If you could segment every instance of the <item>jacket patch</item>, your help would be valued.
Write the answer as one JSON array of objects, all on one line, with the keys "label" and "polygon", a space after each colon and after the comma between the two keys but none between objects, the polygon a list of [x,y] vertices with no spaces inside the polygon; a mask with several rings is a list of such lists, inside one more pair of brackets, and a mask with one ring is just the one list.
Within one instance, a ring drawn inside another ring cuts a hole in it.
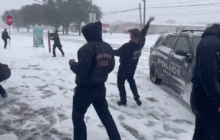
[{"label": "jacket patch", "polygon": [[107,53],[101,53],[97,55],[98,67],[109,67],[110,65],[110,61],[109,61],[112,57],[112,55]]}]

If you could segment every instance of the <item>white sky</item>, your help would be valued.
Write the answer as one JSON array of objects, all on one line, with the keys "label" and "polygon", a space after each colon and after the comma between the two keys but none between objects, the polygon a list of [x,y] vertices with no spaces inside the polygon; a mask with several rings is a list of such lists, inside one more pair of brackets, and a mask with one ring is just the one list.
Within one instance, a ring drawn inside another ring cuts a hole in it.
[{"label": "white sky", "polygon": [[[208,22],[216,22],[220,21],[220,17],[218,13],[220,13],[220,1],[218,0],[146,0],[146,7],[156,7],[156,6],[160,7],[175,6],[196,5],[206,4],[213,3],[219,3],[219,4],[208,6],[196,6],[176,8],[146,8],[146,17],[148,20],[149,16],[155,16],[156,18],[155,22],[160,23],[166,22],[167,20],[172,19],[176,20],[176,22],[181,23],[187,23]],[[126,10],[129,9],[138,8],[140,2],[142,7],[142,9],[144,5],[143,0],[93,0],[93,3],[96,4],[101,7],[103,12],[114,11]],[[127,21],[140,22],[139,10],[135,10],[137,11],[125,12],[127,13],[121,13],[117,15],[113,15],[103,16],[103,17],[102,21],[105,22],[110,23],[116,20],[122,20]],[[142,17],[143,15],[143,9],[142,11]]]},{"label": "white sky", "polygon": [[[218,13],[220,13],[220,2],[219,0],[146,0],[146,17],[148,20],[149,16],[155,16],[156,18],[155,23],[163,23],[170,19],[174,19],[177,23],[187,23],[210,22],[216,22],[220,21],[220,16],[218,16]],[[138,8],[140,2],[142,7],[143,8],[143,0],[92,0],[94,4],[95,4],[102,8],[102,12],[117,11],[126,10],[131,9]],[[134,22],[140,22],[139,10],[134,10],[136,11],[128,11],[130,12],[121,13],[113,15],[104,15],[102,19],[103,24],[104,23],[111,23],[115,21],[116,20],[122,20],[125,22],[129,21]],[[33,1],[35,0],[0,0],[0,14],[3,14],[5,10],[16,9],[18,9],[23,6],[27,4],[37,3]],[[177,6],[187,6],[187,7],[176,8],[178,7],[172,8],[148,8],[151,7],[158,7]],[[212,3],[219,3],[219,4],[213,5],[207,6],[209,5],[201,6],[188,6],[185,5],[194,5],[209,4]],[[143,9],[142,10],[142,17],[143,15]]]}]

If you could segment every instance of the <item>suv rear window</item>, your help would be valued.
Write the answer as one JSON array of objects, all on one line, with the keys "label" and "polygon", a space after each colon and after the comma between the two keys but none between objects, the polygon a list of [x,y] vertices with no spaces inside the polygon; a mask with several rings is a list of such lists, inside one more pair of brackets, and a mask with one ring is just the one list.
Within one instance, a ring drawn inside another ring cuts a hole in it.
[{"label": "suv rear window", "polygon": [[195,46],[195,50],[196,49],[198,45],[201,40],[201,37],[192,37],[192,41],[194,46]]}]

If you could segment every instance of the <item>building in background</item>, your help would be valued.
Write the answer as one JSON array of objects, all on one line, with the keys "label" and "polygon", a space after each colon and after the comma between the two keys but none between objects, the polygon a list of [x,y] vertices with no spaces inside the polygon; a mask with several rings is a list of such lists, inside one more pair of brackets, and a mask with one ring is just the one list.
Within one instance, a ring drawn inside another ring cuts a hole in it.
[{"label": "building in background", "polygon": [[110,24],[102,24],[102,32],[105,33],[109,32],[110,30]]},{"label": "building in background", "polygon": [[[179,31],[188,29],[189,30],[205,30],[206,26],[205,24],[200,25],[190,24],[189,25],[185,24],[151,24],[149,30],[148,29],[148,34],[159,34],[171,32],[179,32]],[[131,29],[135,28],[140,29],[140,23],[124,23],[116,22],[118,23],[111,24],[110,27],[110,32],[115,33],[128,33],[128,30]]]}]

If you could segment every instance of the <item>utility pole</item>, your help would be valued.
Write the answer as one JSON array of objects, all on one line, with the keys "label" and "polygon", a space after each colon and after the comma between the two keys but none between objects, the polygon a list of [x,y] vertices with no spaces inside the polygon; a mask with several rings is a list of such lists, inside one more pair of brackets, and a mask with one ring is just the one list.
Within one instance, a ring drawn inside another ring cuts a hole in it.
[{"label": "utility pole", "polygon": [[139,2],[139,6],[140,16],[140,28],[142,31],[142,21],[141,8],[141,4]]},{"label": "utility pole", "polygon": [[143,26],[145,26],[145,22],[146,14],[146,0],[144,0],[144,21]]}]

